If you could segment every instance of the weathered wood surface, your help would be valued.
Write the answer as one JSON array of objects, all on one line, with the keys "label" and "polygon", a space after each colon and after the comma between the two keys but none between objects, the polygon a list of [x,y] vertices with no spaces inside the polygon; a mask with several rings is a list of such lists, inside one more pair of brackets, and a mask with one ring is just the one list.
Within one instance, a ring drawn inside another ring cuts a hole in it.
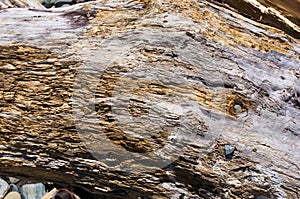
[{"label": "weathered wood surface", "polygon": [[268,0],[244,0],[240,1],[232,0],[210,0],[213,2],[223,2],[219,5],[235,9],[240,13],[262,23],[276,27],[295,37],[299,39],[300,37],[300,31],[299,27],[300,23],[300,0],[276,0],[272,1]]},{"label": "weathered wood surface", "polygon": [[22,8],[30,8],[45,9],[40,3],[38,0],[1,0],[0,3],[0,9],[15,8],[15,7]]},{"label": "weathered wood surface", "polygon": [[[224,8],[205,1],[182,0],[178,1],[101,1],[79,4],[66,8],[43,10],[20,8],[5,9],[0,11],[0,77],[1,81],[0,94],[0,174],[69,184],[89,191],[96,198],[254,198],[259,196],[294,199],[300,197],[299,110],[299,58],[300,47],[299,41],[274,28],[252,21]],[[224,144],[229,144],[238,148],[232,160],[225,160],[224,153]],[[235,107],[240,106],[241,112],[237,114]]]}]

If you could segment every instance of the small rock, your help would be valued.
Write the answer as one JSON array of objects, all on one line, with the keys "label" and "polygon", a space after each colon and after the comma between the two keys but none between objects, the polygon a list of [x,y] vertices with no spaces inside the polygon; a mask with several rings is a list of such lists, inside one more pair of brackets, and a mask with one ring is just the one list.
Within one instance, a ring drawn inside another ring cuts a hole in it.
[{"label": "small rock", "polygon": [[9,193],[5,196],[5,198],[3,199],[21,199],[21,195],[17,192],[13,191]]},{"label": "small rock", "polygon": [[[67,4],[67,3],[66,4],[63,4],[60,7],[68,7],[68,6],[71,6],[71,4]],[[59,4],[58,4],[59,5]],[[58,6],[59,7],[59,6]]]},{"label": "small rock", "polygon": [[239,105],[235,105],[234,107],[236,114],[239,114],[243,112],[242,109],[243,108]]},{"label": "small rock", "polygon": [[9,180],[11,184],[15,184],[19,182],[20,180],[20,179],[12,177],[9,177]]},{"label": "small rock", "polygon": [[10,187],[8,183],[2,179],[0,177],[0,198],[3,198],[9,189]]},{"label": "small rock", "polygon": [[11,192],[12,191],[19,192],[19,191],[18,187],[14,184],[11,184],[10,187]]},{"label": "small rock", "polygon": [[42,183],[39,183],[35,184],[27,184],[22,186],[21,190],[21,194],[23,199],[41,199],[45,194],[45,187]]},{"label": "small rock", "polygon": [[225,145],[224,150],[225,148],[225,153],[226,159],[231,159],[234,154],[235,148],[235,147],[229,145]]}]

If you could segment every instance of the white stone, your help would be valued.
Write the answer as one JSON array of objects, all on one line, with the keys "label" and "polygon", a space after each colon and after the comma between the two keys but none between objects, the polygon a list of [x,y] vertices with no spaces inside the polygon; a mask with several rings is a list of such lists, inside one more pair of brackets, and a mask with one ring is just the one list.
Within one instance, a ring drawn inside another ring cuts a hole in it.
[{"label": "white stone", "polygon": [[15,184],[20,181],[20,179],[13,177],[9,177],[9,179],[10,183]]},{"label": "white stone", "polygon": [[0,198],[3,198],[9,189],[10,187],[8,183],[2,179],[0,177]]},{"label": "white stone", "polygon": [[45,194],[45,187],[42,183],[39,183],[35,184],[27,184],[22,186],[21,190],[22,198],[27,199],[41,199]]},{"label": "white stone", "polygon": [[3,199],[21,199],[21,195],[17,192],[13,191],[9,193],[5,196],[5,198]]}]

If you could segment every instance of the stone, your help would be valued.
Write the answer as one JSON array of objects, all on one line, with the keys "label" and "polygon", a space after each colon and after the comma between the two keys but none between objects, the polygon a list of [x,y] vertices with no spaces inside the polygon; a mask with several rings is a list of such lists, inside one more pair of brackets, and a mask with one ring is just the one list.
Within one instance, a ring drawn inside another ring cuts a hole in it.
[{"label": "stone", "polygon": [[21,197],[20,193],[13,191],[11,192],[10,192],[3,198],[6,199],[21,199]]},{"label": "stone", "polygon": [[239,105],[235,105],[234,107],[236,114],[239,114],[243,112],[242,109],[243,108]]},{"label": "stone", "polygon": [[231,159],[234,153],[235,149],[235,147],[229,145],[225,145],[224,147],[225,151],[225,155],[226,159]]},{"label": "stone", "polygon": [[0,177],[0,198],[3,198],[9,189],[10,188],[8,183],[2,179]]},{"label": "stone", "polygon": [[12,191],[19,192],[19,188],[14,184],[11,184],[10,187],[11,192]]},{"label": "stone", "polygon": [[21,194],[23,199],[41,199],[45,194],[45,186],[41,183],[37,183],[35,184],[26,184],[21,187]]},{"label": "stone", "polygon": [[11,184],[15,184],[19,182],[20,180],[20,179],[13,177],[9,177],[9,181]]}]

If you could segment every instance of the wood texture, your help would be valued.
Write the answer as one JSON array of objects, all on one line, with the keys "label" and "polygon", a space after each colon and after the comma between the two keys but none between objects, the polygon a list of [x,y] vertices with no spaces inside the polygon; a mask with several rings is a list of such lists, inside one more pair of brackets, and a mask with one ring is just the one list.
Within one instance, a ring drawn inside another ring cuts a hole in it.
[{"label": "wood texture", "polygon": [[[9,8],[0,11],[0,133],[0,174],[68,184],[84,189],[97,198],[255,198],[259,196],[294,199],[300,197],[299,141],[300,95],[299,85],[300,48],[299,41],[278,29],[253,21],[223,7],[206,1],[183,0],[175,1],[140,0],[136,1],[100,1],[83,3],[64,8],[50,9]],[[224,153],[225,143],[234,146],[236,150],[232,159],[226,159]]]}]

